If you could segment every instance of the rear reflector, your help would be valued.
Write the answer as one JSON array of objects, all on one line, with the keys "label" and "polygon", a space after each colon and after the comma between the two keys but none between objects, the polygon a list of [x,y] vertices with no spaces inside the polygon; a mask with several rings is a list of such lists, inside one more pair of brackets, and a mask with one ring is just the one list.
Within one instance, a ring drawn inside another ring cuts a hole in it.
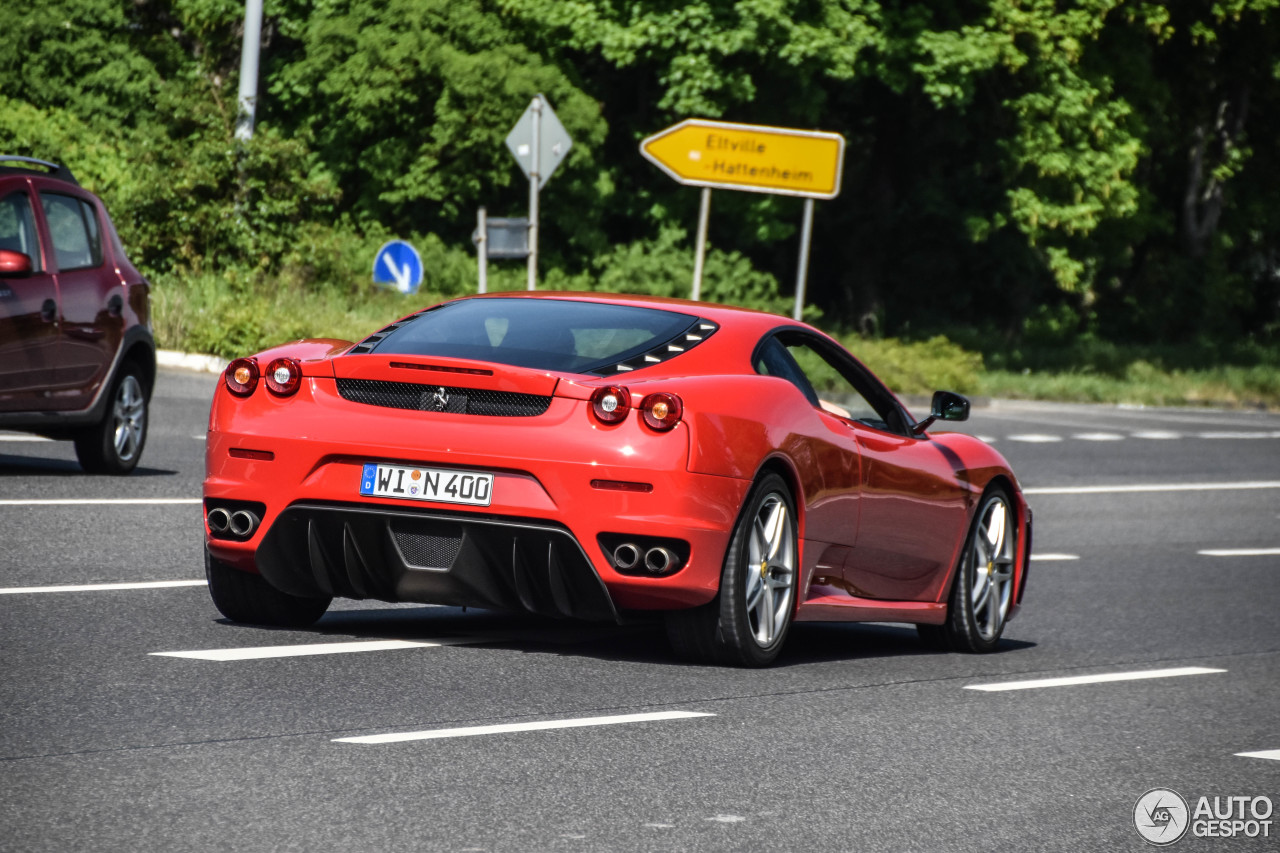
[{"label": "rear reflector", "polygon": [[274,453],[270,451],[239,448],[231,448],[228,452],[231,457],[263,461],[270,461],[274,460]]},{"label": "rear reflector", "polygon": [[596,489],[646,493],[653,492],[653,485],[648,483],[608,480],[594,479],[590,481],[591,487]]}]

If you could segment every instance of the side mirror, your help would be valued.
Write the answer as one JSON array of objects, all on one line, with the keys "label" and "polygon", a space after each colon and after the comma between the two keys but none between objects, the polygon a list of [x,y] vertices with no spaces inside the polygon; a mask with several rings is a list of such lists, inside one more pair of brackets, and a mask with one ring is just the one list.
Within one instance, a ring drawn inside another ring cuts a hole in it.
[{"label": "side mirror", "polygon": [[33,269],[31,259],[28,255],[16,251],[0,249],[0,277],[22,277],[30,275]]},{"label": "side mirror", "polygon": [[947,421],[966,421],[969,417],[971,404],[969,400],[962,395],[952,392],[939,390],[934,393],[931,406],[931,418]]},{"label": "side mirror", "polygon": [[916,435],[922,434],[932,423],[938,420],[949,421],[964,421],[968,419],[971,405],[969,400],[962,395],[952,392],[939,390],[933,393],[930,416],[911,427],[911,432]]}]

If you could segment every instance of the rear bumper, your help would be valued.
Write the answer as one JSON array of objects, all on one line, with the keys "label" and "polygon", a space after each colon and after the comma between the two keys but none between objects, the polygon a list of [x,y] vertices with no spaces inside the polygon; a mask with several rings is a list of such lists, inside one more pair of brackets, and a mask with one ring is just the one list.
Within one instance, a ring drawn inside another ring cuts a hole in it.
[{"label": "rear bumper", "polygon": [[257,548],[255,560],[260,573],[274,586],[290,594],[307,597],[330,596],[421,602],[526,611],[546,616],[615,621],[618,615],[608,592],[579,543],[563,525],[510,518],[482,517],[460,513],[418,512],[363,506],[297,503],[280,514]]},{"label": "rear bumper", "polygon": [[[221,389],[215,398],[206,450],[205,506],[244,504],[261,508],[261,523],[249,538],[237,541],[205,535],[211,555],[235,567],[260,573],[275,586],[289,593],[514,609],[591,619],[613,619],[620,610],[677,609],[705,603],[716,595],[725,549],[750,481],[688,472],[688,432],[682,424],[666,435],[654,433],[631,419],[615,428],[601,427],[588,417],[585,401],[556,398],[544,416],[482,419],[457,414],[404,411],[349,403],[331,392],[332,381],[308,380],[296,398],[284,401],[258,395],[246,400],[228,400]],[[493,473],[493,504],[483,507],[359,496],[362,467],[369,461]],[[616,534],[687,542],[688,560],[672,575],[620,572],[600,539]],[[650,491],[625,491],[607,487],[616,483],[646,483]]]}]

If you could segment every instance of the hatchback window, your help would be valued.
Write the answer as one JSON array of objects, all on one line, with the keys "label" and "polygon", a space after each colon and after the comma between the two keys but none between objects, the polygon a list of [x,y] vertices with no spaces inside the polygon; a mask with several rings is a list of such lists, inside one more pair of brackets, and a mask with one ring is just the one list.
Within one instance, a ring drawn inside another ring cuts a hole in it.
[{"label": "hatchback window", "polygon": [[41,267],[41,259],[36,229],[30,201],[26,193],[17,191],[0,200],[0,249],[19,252],[30,257],[33,271],[39,271]]},{"label": "hatchback window", "polygon": [[76,197],[54,193],[41,192],[41,197],[59,269],[64,271],[99,266],[103,260],[100,231],[94,209],[90,204]]},{"label": "hatchback window", "polygon": [[430,355],[481,360],[528,368],[584,373],[637,356],[678,337],[699,320],[695,316],[650,308],[567,300],[483,298],[455,301],[424,312],[389,333],[370,350],[382,354]]}]

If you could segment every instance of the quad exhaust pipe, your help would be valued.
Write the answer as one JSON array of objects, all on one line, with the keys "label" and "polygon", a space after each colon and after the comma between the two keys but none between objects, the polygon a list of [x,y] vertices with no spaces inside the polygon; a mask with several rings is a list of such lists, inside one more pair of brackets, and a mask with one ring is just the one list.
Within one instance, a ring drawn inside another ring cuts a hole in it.
[{"label": "quad exhaust pipe", "polygon": [[260,521],[256,514],[244,509],[232,513],[230,517],[229,530],[232,535],[238,538],[246,539],[250,537],[256,529]]},{"label": "quad exhaust pipe", "polygon": [[225,507],[214,507],[207,513],[207,522],[210,532],[215,538],[228,539],[249,539],[257,529],[260,523],[260,517],[255,513],[246,509],[237,510],[233,512]]},{"label": "quad exhaust pipe", "polygon": [[226,534],[229,528],[231,519],[231,514],[224,508],[218,507],[209,511],[207,517],[207,521],[210,531],[216,536],[221,536]]},{"label": "quad exhaust pipe", "polygon": [[644,563],[647,570],[654,574],[662,574],[674,567],[676,563],[676,557],[674,553],[666,548],[658,546],[649,549],[645,554]]},{"label": "quad exhaust pipe", "polygon": [[640,562],[642,555],[640,549],[635,544],[629,543],[625,543],[618,546],[615,550],[613,555],[615,564],[618,569],[625,571],[635,568]]},{"label": "quad exhaust pipe", "polygon": [[655,546],[643,551],[641,546],[634,543],[627,542],[619,545],[613,550],[613,559],[615,567],[624,572],[633,570],[642,565],[649,573],[658,575],[667,573],[679,568],[680,559],[673,551],[661,546]]}]

